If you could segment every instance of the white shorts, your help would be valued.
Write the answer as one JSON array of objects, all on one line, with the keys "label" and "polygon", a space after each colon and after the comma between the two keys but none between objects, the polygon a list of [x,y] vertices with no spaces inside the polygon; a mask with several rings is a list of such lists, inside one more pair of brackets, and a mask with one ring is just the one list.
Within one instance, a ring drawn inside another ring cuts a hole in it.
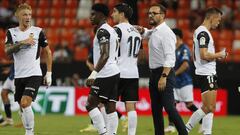
[{"label": "white shorts", "polygon": [[193,85],[187,85],[183,87],[179,89],[180,88],[175,88],[174,91],[174,97],[176,101],[183,102],[189,102],[193,101]]},{"label": "white shorts", "polygon": [[3,85],[3,89],[4,89],[8,90],[14,93],[15,91],[14,79],[12,80],[11,80],[8,78],[7,78]]}]

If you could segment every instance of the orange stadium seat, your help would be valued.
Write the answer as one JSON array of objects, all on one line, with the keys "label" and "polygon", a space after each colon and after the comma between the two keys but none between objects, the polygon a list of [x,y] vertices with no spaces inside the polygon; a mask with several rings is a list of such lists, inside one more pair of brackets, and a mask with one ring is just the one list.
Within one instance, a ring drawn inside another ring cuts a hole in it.
[{"label": "orange stadium seat", "polygon": [[0,39],[3,39],[5,42],[5,31],[2,29],[0,29]]},{"label": "orange stadium seat", "polygon": [[3,7],[9,7],[9,1],[7,0],[2,0],[2,3]]},{"label": "orange stadium seat", "polygon": [[143,2],[138,2],[137,6],[138,8],[138,12],[140,12],[140,11],[148,8],[148,4],[147,4]]},{"label": "orange stadium seat", "polygon": [[61,9],[64,7],[65,7],[65,1],[63,0],[52,0],[52,8]]},{"label": "orange stadium seat", "polygon": [[233,50],[232,49],[232,40],[226,40],[221,39],[217,40],[214,44],[215,44],[216,51],[220,51],[224,48],[225,48],[229,51]]},{"label": "orange stadium seat", "polygon": [[[235,10],[234,12],[234,16],[236,20],[240,20],[240,15],[238,10]],[[240,5],[239,4],[239,6],[240,6]]]},{"label": "orange stadium seat", "polygon": [[86,48],[82,48],[78,46],[76,46],[74,50],[74,60],[79,61],[85,61],[87,59],[88,55],[88,49]]},{"label": "orange stadium seat", "polygon": [[207,0],[206,5],[207,8],[212,7],[219,7],[220,6],[219,3],[220,5],[219,1],[220,0]]},{"label": "orange stadium seat", "polygon": [[193,49],[193,39],[192,38],[188,38],[185,42],[191,51],[192,53]]},{"label": "orange stadium seat", "polygon": [[166,17],[169,18],[176,18],[176,12],[174,10],[170,9],[168,10],[167,11]]},{"label": "orange stadium seat", "polygon": [[25,2],[30,5],[34,10],[37,5],[37,1],[35,0],[26,0]]},{"label": "orange stadium seat", "polygon": [[240,40],[240,30],[235,30],[234,33],[234,39]]},{"label": "orange stadium seat", "polygon": [[92,26],[90,21],[88,20],[90,19],[80,19],[79,21],[78,19],[77,26],[77,27],[81,27],[90,28]]},{"label": "orange stadium seat", "polygon": [[188,18],[190,14],[189,9],[183,9],[179,8],[177,11],[177,18]]},{"label": "orange stadium seat", "polygon": [[188,9],[190,8],[190,0],[180,0],[178,1],[179,7],[179,8]]},{"label": "orange stadium seat", "polygon": [[35,17],[36,15],[37,19],[39,17],[45,17],[49,15],[49,10],[47,9],[38,8],[36,11]]},{"label": "orange stadium seat", "polygon": [[231,59],[235,62],[240,62],[240,49],[236,50],[234,50],[233,53],[233,59]]},{"label": "orange stadium seat", "polygon": [[212,30],[211,32],[212,38],[213,36],[214,41],[218,40],[219,34],[219,30]]},{"label": "orange stadium seat", "polygon": [[59,8],[51,8],[50,11],[50,17],[57,18],[61,18],[63,14],[62,15],[63,11],[58,9]]},{"label": "orange stadium seat", "polygon": [[177,24],[178,28],[183,29],[189,29],[189,25],[190,23],[189,19],[178,19]]},{"label": "orange stadium seat", "polygon": [[75,28],[77,25],[77,20],[72,18],[65,18],[63,22],[63,27],[68,28]]},{"label": "orange stadium seat", "polygon": [[36,18],[36,21],[35,25],[40,27],[45,28],[49,26],[49,19],[47,18],[38,18],[37,20]]},{"label": "orange stadium seat", "polygon": [[5,39],[6,38],[0,38],[0,58],[6,58],[7,57],[5,53],[4,49],[5,45],[4,47]]},{"label": "orange stadium seat", "polygon": [[64,10],[64,17],[71,18],[75,19],[77,15],[77,10],[74,8],[75,9],[67,8]]},{"label": "orange stadium seat", "polygon": [[57,19],[54,18],[50,19],[50,21],[49,26],[53,28],[57,28],[62,26],[63,19]]},{"label": "orange stadium seat", "polygon": [[221,40],[232,40],[233,38],[233,34],[232,30],[229,30],[225,29],[223,30],[222,30],[218,33],[220,34],[219,37]]},{"label": "orange stadium seat", "polygon": [[66,8],[77,9],[78,5],[78,1],[76,0],[66,0]]},{"label": "orange stadium seat", "polygon": [[191,31],[188,29],[182,29],[183,34],[183,38],[184,40],[191,39],[193,40],[193,31]]},{"label": "orange stadium seat", "polygon": [[[39,0],[38,3],[38,7],[42,9],[48,9],[49,8],[51,3],[50,2],[52,1],[46,0]],[[33,1],[35,0],[31,0]]]}]

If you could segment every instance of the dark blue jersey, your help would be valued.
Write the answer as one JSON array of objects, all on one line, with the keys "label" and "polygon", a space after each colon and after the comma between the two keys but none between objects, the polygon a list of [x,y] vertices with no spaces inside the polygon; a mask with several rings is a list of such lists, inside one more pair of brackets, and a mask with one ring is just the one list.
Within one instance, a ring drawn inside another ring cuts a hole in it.
[{"label": "dark blue jersey", "polygon": [[9,79],[12,80],[14,79],[14,65],[13,63],[10,67],[10,70]]},{"label": "dark blue jersey", "polygon": [[175,68],[174,66],[175,71],[181,66],[184,61],[187,61],[189,63],[189,67],[186,71],[182,73],[177,76],[176,77],[176,88],[182,88],[182,87],[187,85],[192,84],[192,79],[190,71],[191,71],[190,66],[191,56],[190,49],[186,46],[188,45],[183,44],[179,46],[176,50],[176,59]]}]

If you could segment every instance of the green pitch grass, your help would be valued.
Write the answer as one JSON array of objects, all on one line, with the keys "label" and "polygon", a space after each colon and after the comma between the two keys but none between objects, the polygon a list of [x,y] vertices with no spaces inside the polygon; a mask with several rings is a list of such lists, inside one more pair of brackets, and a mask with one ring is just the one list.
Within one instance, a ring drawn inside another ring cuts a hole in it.
[{"label": "green pitch grass", "polygon": [[[36,116],[35,114],[35,135],[97,135],[97,132],[90,132],[80,133],[79,130],[86,127],[89,123],[90,121],[88,117],[89,116],[69,116],[57,115],[49,114],[45,116],[42,116],[37,114]],[[213,134],[216,135],[237,135],[239,134],[240,122],[240,116],[228,116],[226,117],[215,117],[214,122]],[[138,118],[138,124],[137,135],[154,135],[153,130],[152,117],[142,116]],[[15,126],[11,127],[0,127],[0,135],[24,135],[25,131],[23,127],[16,127],[16,125],[20,123],[20,119],[16,112],[15,114],[14,112],[13,118],[15,121]],[[122,128],[120,123],[119,125],[118,131],[118,135],[127,135],[127,133],[122,132]],[[198,127],[198,126],[188,135],[200,135],[197,133]],[[185,123],[188,119],[188,117],[184,117],[184,118]],[[177,135],[177,133],[173,134],[170,135]]]}]

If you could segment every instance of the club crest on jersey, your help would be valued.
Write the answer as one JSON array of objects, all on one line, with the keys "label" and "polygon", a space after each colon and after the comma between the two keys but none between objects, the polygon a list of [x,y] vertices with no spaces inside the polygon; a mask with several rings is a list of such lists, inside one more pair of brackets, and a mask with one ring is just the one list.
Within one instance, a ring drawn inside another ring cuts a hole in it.
[{"label": "club crest on jersey", "polygon": [[106,37],[102,37],[101,39],[100,37],[100,43],[104,43],[109,41],[108,40]]},{"label": "club crest on jersey", "polygon": [[205,37],[201,37],[200,40],[200,45],[205,45],[206,40]]},{"label": "club crest on jersey", "polygon": [[33,32],[32,34],[31,32],[29,35],[29,38],[33,38],[34,36]]},{"label": "club crest on jersey", "polygon": [[215,86],[213,85],[215,84],[211,83],[209,84],[210,88],[213,88]]}]

